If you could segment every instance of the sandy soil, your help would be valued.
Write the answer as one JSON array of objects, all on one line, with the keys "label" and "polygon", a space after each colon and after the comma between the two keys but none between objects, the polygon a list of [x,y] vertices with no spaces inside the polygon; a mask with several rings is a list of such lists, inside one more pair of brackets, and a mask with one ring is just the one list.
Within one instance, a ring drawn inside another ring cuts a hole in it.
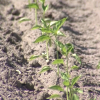
[{"label": "sandy soil", "polygon": [[[45,47],[46,48],[44,43],[35,44],[31,43],[40,35],[40,31],[36,30],[30,30],[34,23],[35,18],[34,17],[34,10],[30,11],[26,6],[29,2],[26,0],[10,0],[8,1],[4,0],[0,0],[0,100],[46,100],[47,97],[53,93],[57,93],[57,92],[49,90],[48,87],[56,84],[57,82],[57,77],[55,73],[56,72],[50,71],[52,72],[47,72],[41,75],[37,73],[41,70],[42,66],[46,65],[46,63],[44,59],[37,59],[33,61],[28,61],[29,57],[33,54],[40,54],[45,51]],[[49,4],[50,8],[46,14],[46,16],[52,19],[53,20],[58,20],[65,17],[68,17],[68,19],[65,23],[61,29],[65,34],[66,34],[67,38],[60,38],[60,41],[67,43],[69,42],[73,44],[75,48],[75,52],[79,55],[82,61],[82,65],[81,65],[79,70],[75,71],[71,74],[74,75],[81,74],[82,76],[76,86],[81,88],[83,90],[83,94],[79,95],[80,96],[80,100],[89,100],[93,98],[96,98],[96,100],[100,100],[100,70],[97,70],[96,67],[97,66],[99,61],[100,61],[100,12],[100,1],[98,0],[46,0],[46,3]],[[18,20],[23,17],[27,17],[32,19],[32,21],[30,22],[18,23]],[[50,59],[55,59],[55,48],[56,47],[52,46],[49,51],[51,56],[50,55]],[[42,13],[41,9],[38,13],[38,19],[39,21]],[[74,64],[75,63],[72,59],[69,64],[70,66]],[[61,80],[59,80],[59,84],[61,84]],[[63,96],[62,92],[60,94]],[[55,66],[50,66],[53,67]]]}]

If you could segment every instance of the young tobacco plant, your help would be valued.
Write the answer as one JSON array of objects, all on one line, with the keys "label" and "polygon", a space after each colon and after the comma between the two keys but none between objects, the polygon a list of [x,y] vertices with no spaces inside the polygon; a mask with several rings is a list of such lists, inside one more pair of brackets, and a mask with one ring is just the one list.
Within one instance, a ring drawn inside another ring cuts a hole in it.
[{"label": "young tobacco plant", "polygon": [[[37,25],[33,26],[32,30],[33,29],[37,29],[41,30],[42,33],[40,37],[37,38],[34,42],[34,43],[38,43],[41,42],[46,41],[46,53],[47,63],[49,60],[49,46],[51,46],[53,42],[54,45],[55,43],[57,55],[57,59],[58,57],[58,52],[56,42],[59,36],[66,36],[61,32],[59,30],[62,25],[63,25],[66,20],[66,18],[64,18],[58,21],[51,21],[48,19],[42,19],[41,21],[42,25]],[[31,59],[35,57],[35,58],[37,57],[33,55],[32,57],[31,55]],[[41,56],[36,56],[39,57]],[[54,40],[53,38],[54,36]]]},{"label": "young tobacco plant", "polygon": [[[32,31],[33,29],[37,29],[41,30],[41,36],[37,38],[34,42],[35,43],[43,42],[46,41],[46,55],[45,53],[41,55],[33,55],[30,57],[30,61],[31,60],[35,59],[39,57],[43,57],[44,58],[45,56],[48,63],[49,59],[49,46],[52,46],[52,44],[55,44],[56,48],[56,53],[57,57],[56,57],[57,59],[52,62],[52,64],[57,65],[58,70],[57,71],[58,76],[63,80],[63,84],[66,88],[67,89],[60,87],[62,86],[57,85],[51,86],[50,89],[56,90],[64,92],[66,92],[66,100],[79,100],[78,96],[76,94],[77,92],[82,93],[82,92],[79,88],[75,88],[74,86],[76,82],[77,82],[80,77],[80,75],[78,76],[73,77],[75,78],[71,78],[70,72],[75,69],[78,69],[78,66],[75,65],[70,68],[68,65],[68,59],[70,54],[72,54],[72,56],[76,58],[77,61],[81,64],[80,58],[75,54],[74,53],[74,49],[72,44],[68,43],[69,44],[64,44],[59,41],[58,42],[58,37],[61,36],[66,36],[59,30],[66,20],[68,18],[64,18],[58,21],[52,21],[48,19],[45,18],[45,12],[47,11],[48,7],[48,5],[45,6],[45,0],[39,0],[42,4],[43,14],[43,18],[41,20],[41,24],[39,25],[37,25],[37,11],[39,8],[39,4],[38,6],[37,0],[35,0],[35,2],[34,3],[30,3],[30,0],[29,1],[28,7],[30,8],[30,11],[33,7],[35,10],[35,26],[32,27]],[[58,48],[60,48],[60,50],[61,54],[65,56],[66,58],[66,63],[64,63],[64,59],[59,59],[58,56],[59,56],[58,53]],[[52,69],[48,66],[44,66],[40,72],[40,73],[50,70],[54,70]],[[56,94],[54,94],[47,98],[49,99],[60,98],[60,95]],[[59,69],[59,65],[62,64],[64,67],[65,65],[65,70],[66,70],[65,72],[61,72]],[[30,21],[30,19],[25,18],[21,18],[19,22]]]},{"label": "young tobacco plant", "polygon": [[[55,90],[61,91],[66,93],[66,100],[79,100],[79,96],[78,98],[77,93],[82,93],[82,90],[78,89],[80,88],[75,88],[74,86],[75,84],[81,76],[81,75],[76,76],[73,78],[71,78],[70,73],[72,70],[77,70],[78,68],[79,67],[75,65],[70,68],[68,65],[68,57],[70,54],[71,53],[73,57],[73,53],[74,54],[74,56],[78,61],[81,65],[81,63],[80,58],[75,54],[74,53],[74,49],[72,44],[69,43],[64,45],[64,44],[59,41],[56,41],[57,44],[60,49],[60,50],[63,56],[64,55],[66,58],[66,64],[65,64],[63,59],[57,59],[52,62],[52,64],[56,65],[57,64],[63,64],[64,67],[65,65],[65,69],[66,71],[65,72],[61,72],[59,71],[60,76],[63,81],[63,83],[64,87],[67,87],[65,88],[60,87],[62,86],[57,85],[51,86],[50,89]],[[54,94],[49,97],[47,99],[61,98],[60,95],[56,94]]]},{"label": "young tobacco plant", "polygon": [[[38,0],[34,0],[36,1],[34,3],[30,3],[30,1],[28,6],[30,9],[33,8],[35,9],[35,23],[37,26],[37,10],[39,9],[39,5],[38,2],[37,4]],[[47,4],[45,7],[45,0],[40,0],[38,1],[42,3],[43,16],[44,19],[45,17],[45,12],[48,10],[49,6]]]},{"label": "young tobacco plant", "polygon": [[35,0],[35,2],[34,3],[30,3],[30,0],[29,0],[29,4],[27,5],[30,10],[33,8],[35,9],[35,24],[37,24],[37,11],[39,8],[39,4],[38,6],[37,0]]},{"label": "young tobacco plant", "polygon": [[[28,0],[28,5],[27,6],[30,10],[31,12],[31,9],[35,9],[35,24],[36,26],[38,22],[37,19],[37,12],[39,9],[39,7],[38,0],[34,0],[36,1],[33,3],[30,2],[30,0]],[[39,0],[40,3],[42,3],[43,16],[43,20],[45,18],[45,14],[49,7],[47,4],[45,7],[45,0]],[[21,18],[19,22],[29,21],[31,19],[25,18]]]},{"label": "young tobacco plant", "polygon": [[[67,18],[64,18],[58,21],[50,21],[49,19],[45,19],[45,12],[47,11],[48,7],[48,5],[45,6],[45,0],[38,0],[42,3],[43,15],[43,19],[41,19],[41,23],[43,24],[37,25],[37,9],[39,9],[39,7],[37,3],[37,0],[35,0],[35,3],[30,3],[30,0],[28,1],[29,3],[28,7],[31,9],[32,8],[36,9],[35,10],[35,14],[36,16],[35,17],[36,21],[35,19],[36,24],[35,25],[32,29],[37,29],[41,30],[42,34],[42,35],[35,40],[34,43],[38,43],[41,42],[46,41],[46,54],[40,55],[34,55],[30,57],[30,60],[34,59],[38,57],[42,57],[40,56],[44,57],[45,55],[47,60],[45,61],[49,62],[49,46],[51,46],[53,42],[54,43],[56,47],[57,59],[58,57],[58,52],[57,47],[55,43],[55,42],[58,38],[60,36],[66,36],[61,32],[59,30],[62,25],[63,25]],[[30,21],[30,19],[26,18],[21,18],[19,21],[20,23],[26,21]],[[55,40],[52,39],[52,37],[55,37]]]},{"label": "young tobacco plant", "polygon": [[45,7],[45,0],[39,0],[42,4],[43,16],[43,20],[45,18],[45,14],[49,7],[47,4]]}]

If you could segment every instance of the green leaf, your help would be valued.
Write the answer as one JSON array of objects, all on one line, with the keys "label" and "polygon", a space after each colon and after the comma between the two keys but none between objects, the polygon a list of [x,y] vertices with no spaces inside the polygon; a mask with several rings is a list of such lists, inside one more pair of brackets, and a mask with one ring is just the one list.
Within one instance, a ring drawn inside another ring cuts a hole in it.
[{"label": "green leaf", "polygon": [[62,48],[61,49],[62,54],[66,56],[67,52],[67,50],[65,46]]},{"label": "green leaf", "polygon": [[28,21],[32,20],[24,17],[20,19],[19,22],[20,23],[27,21]]},{"label": "green leaf", "polygon": [[56,21],[51,21],[50,24],[50,26],[52,26],[56,24],[58,22]]},{"label": "green leaf", "polygon": [[63,84],[64,85],[67,87],[70,85],[69,81],[64,81]]},{"label": "green leaf", "polygon": [[79,93],[83,93],[83,91],[81,89],[77,88],[75,88],[75,91]]},{"label": "green leaf", "polygon": [[62,31],[57,31],[57,35],[60,36],[65,36],[64,33],[60,32]]},{"label": "green leaf", "polygon": [[41,31],[47,33],[52,33],[52,31],[50,29],[46,28],[42,28]]},{"label": "green leaf", "polygon": [[70,43],[69,43],[65,44],[65,45],[67,49],[67,56],[68,54],[69,53],[74,51],[74,48],[72,44]]},{"label": "green leaf", "polygon": [[64,18],[62,19],[58,21],[57,21],[56,25],[56,29],[59,30],[62,25],[63,25],[67,18]]},{"label": "green leaf", "polygon": [[75,65],[70,68],[76,70],[79,69],[79,67]]},{"label": "green leaf", "polygon": [[79,97],[75,94],[74,93],[73,98],[72,100],[79,100]]},{"label": "green leaf", "polygon": [[97,69],[100,69],[100,61],[97,66]]},{"label": "green leaf", "polygon": [[46,41],[50,39],[50,37],[45,35],[43,35],[39,37],[33,42],[36,43]]},{"label": "green leaf", "polygon": [[32,55],[29,59],[29,60],[33,60],[39,57],[40,57],[40,55],[36,56],[38,55]]},{"label": "green leaf", "polygon": [[57,59],[53,61],[52,64],[64,64],[64,63],[63,59]]},{"label": "green leaf", "polygon": [[52,44],[52,43],[51,39],[49,39],[48,44],[50,47]]},{"label": "green leaf", "polygon": [[72,54],[73,58],[74,56],[76,60],[81,64],[81,60],[79,56],[76,54]]},{"label": "green leaf", "polygon": [[51,22],[50,18],[44,18],[44,20],[46,23],[50,23]]},{"label": "green leaf", "polygon": [[40,74],[46,71],[50,70],[52,69],[48,66],[45,66],[41,69]]},{"label": "green leaf", "polygon": [[61,71],[61,78],[65,81],[69,81],[69,77],[71,77],[66,73],[62,73]]},{"label": "green leaf", "polygon": [[45,13],[48,9],[50,7],[48,5],[44,6],[44,4],[42,4],[42,8]]},{"label": "green leaf", "polygon": [[45,0],[39,0],[40,2],[44,4],[45,2]]},{"label": "green leaf", "polygon": [[59,41],[55,41],[56,45],[60,47],[58,48],[63,48],[64,46],[64,44],[63,43]]},{"label": "green leaf", "polygon": [[63,88],[57,85],[53,85],[55,86],[50,87],[50,89],[61,91],[64,91]]},{"label": "green leaf", "polygon": [[49,99],[60,98],[60,95],[56,94],[54,94],[49,97],[45,99]]},{"label": "green leaf", "polygon": [[40,25],[36,25],[32,27],[32,30],[37,29],[41,29],[42,27]]},{"label": "green leaf", "polygon": [[27,6],[30,8],[40,9],[39,8],[39,7],[37,3],[32,3]]},{"label": "green leaf", "polygon": [[76,76],[76,77],[72,79],[72,83],[71,83],[73,87],[74,85],[78,80],[81,76]]},{"label": "green leaf", "polygon": [[41,19],[41,21],[43,25],[43,26],[47,28],[47,23],[45,19]]},{"label": "green leaf", "polygon": [[66,55],[66,52],[67,50],[64,44],[63,43],[59,41],[55,41],[56,45],[60,48],[62,54],[65,55]]}]

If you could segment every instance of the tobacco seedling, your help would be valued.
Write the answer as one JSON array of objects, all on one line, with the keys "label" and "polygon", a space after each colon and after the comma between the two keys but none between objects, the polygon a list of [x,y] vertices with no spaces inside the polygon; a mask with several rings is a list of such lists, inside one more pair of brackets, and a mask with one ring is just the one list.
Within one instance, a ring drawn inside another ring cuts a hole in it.
[{"label": "tobacco seedling", "polygon": [[[30,10],[30,12],[33,7],[35,10],[35,24],[37,24],[37,11],[39,8],[38,3],[37,5],[37,0],[34,1],[36,2],[32,3],[29,1],[31,0],[28,0],[28,5],[27,6]],[[26,18],[22,18],[18,21],[21,23],[21,22],[30,21],[31,19]]]},{"label": "tobacco seedling", "polygon": [[[28,7],[31,11],[31,8],[34,8],[35,10],[35,23],[37,26],[37,11],[39,8],[39,4],[37,2],[39,1],[35,0],[35,2],[34,3],[30,3],[30,0],[28,1],[29,3]],[[49,6],[47,4],[45,7],[45,0],[38,0],[42,3],[43,15],[43,20],[45,17],[45,12],[48,10]]]},{"label": "tobacco seedling", "polygon": [[[56,42],[59,36],[66,36],[61,32],[59,30],[62,25],[63,25],[66,20],[66,18],[64,18],[58,21],[51,21],[47,19],[42,19],[41,21],[42,25],[36,25],[31,29],[37,29],[41,30],[42,34],[42,35],[35,40],[34,43],[38,43],[41,42],[46,41],[46,51],[47,53],[46,52],[47,56],[47,63],[49,60],[49,46],[53,45],[51,44],[54,43],[56,47],[57,57],[58,59],[58,52]],[[54,36],[55,39],[53,39]]]},{"label": "tobacco seedling", "polygon": [[43,15],[43,20],[45,18],[45,14],[49,7],[47,4],[45,7],[45,0],[38,0],[42,3]]},{"label": "tobacco seedling", "polygon": [[[79,67],[75,65],[70,68],[69,69],[68,62],[68,56],[71,52],[73,54],[74,53],[74,49],[72,44],[69,43],[64,45],[64,44],[59,41],[56,41],[57,44],[60,48],[60,50],[63,56],[64,55],[66,58],[66,64],[64,64],[64,60],[62,59],[57,59],[52,62],[52,64],[56,65],[57,64],[63,64],[64,67],[65,65],[65,69],[66,71],[65,72],[61,72],[59,71],[60,76],[63,81],[63,83],[64,87],[67,87],[65,88],[60,87],[62,86],[57,85],[51,86],[50,89],[61,91],[66,93],[66,100],[79,100],[79,97],[75,94],[79,93],[83,93],[81,92],[83,91],[78,88],[75,88],[74,86],[75,84],[81,76],[81,75],[76,76],[73,78],[71,78],[70,73],[72,70],[77,70],[78,68]],[[54,94],[52,95],[46,99],[52,99],[60,97],[60,95],[56,94]],[[74,55],[76,59],[77,59],[80,64],[81,62],[79,58],[75,53]]]},{"label": "tobacco seedling", "polygon": [[100,69],[100,60],[97,66],[97,69]]},{"label": "tobacco seedling", "polygon": [[35,10],[35,24],[37,24],[37,11],[39,8],[38,3],[37,5],[37,0],[35,0],[35,2],[34,3],[30,3],[30,0],[29,1],[29,3],[28,8],[32,9],[33,7]]},{"label": "tobacco seedling", "polygon": [[[58,37],[61,36],[66,36],[59,30],[61,27],[65,22],[67,18],[64,18],[60,20],[56,21],[51,21],[50,19],[46,19],[45,16],[45,12],[47,11],[48,7],[48,5],[45,6],[45,0],[38,0],[42,3],[43,15],[43,19],[42,17],[40,25],[37,24],[37,11],[39,8],[39,4],[38,6],[37,0],[35,0],[35,2],[34,3],[30,3],[30,0],[29,1],[28,8],[30,8],[30,11],[33,7],[35,10],[35,26],[32,27],[32,31],[34,29],[39,29],[41,31],[41,35],[32,43],[46,42],[46,53],[42,53],[41,55],[32,55],[30,58],[30,60],[33,60],[39,57],[43,57],[44,59],[46,56],[46,61],[49,62],[49,47],[53,45],[51,44],[55,44],[56,50],[57,59],[52,62],[53,65],[57,65],[57,69],[56,73],[58,74],[58,78],[59,76],[63,81],[63,83],[62,83],[64,87],[62,88],[61,86],[57,85],[51,86],[50,89],[61,91],[66,93],[66,100],[79,100],[79,96],[78,98],[77,93],[82,93],[82,92],[79,88],[75,88],[74,86],[75,84],[81,76],[80,75],[76,76],[73,79],[71,76],[71,71],[73,70],[77,70],[78,68],[79,67],[75,65],[70,68],[68,64],[69,60],[68,60],[70,55],[71,56],[75,57],[77,61],[81,64],[81,61],[79,57],[74,53],[74,49],[73,45],[69,43],[65,44],[61,43],[63,42],[58,41]],[[46,71],[52,70],[54,69],[52,69],[48,66],[44,66],[40,72],[40,74]],[[61,96],[57,94],[54,94],[47,98],[48,99],[61,98]],[[64,59],[59,59],[58,54],[58,47],[62,55],[66,58],[64,62]],[[30,19],[26,18],[21,18],[19,21],[19,22],[30,21]],[[63,65],[65,68],[65,72],[60,71],[59,66],[59,65]]]}]

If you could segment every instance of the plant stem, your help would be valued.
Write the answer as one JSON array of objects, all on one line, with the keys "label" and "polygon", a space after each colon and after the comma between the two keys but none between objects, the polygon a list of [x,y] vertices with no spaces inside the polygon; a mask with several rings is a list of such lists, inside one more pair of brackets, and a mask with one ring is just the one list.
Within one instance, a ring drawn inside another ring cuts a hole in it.
[{"label": "plant stem", "polygon": [[70,100],[72,100],[73,96],[72,98],[72,91],[70,87],[70,91],[69,96]]},{"label": "plant stem", "polygon": [[69,72],[68,61],[68,54],[66,57],[66,67],[67,73],[69,76]]},{"label": "plant stem", "polygon": [[[35,23],[37,26],[37,9],[35,9]],[[35,3],[37,3],[37,0],[35,0]]]},{"label": "plant stem", "polygon": [[37,9],[35,9],[35,23],[37,26]]},{"label": "plant stem", "polygon": [[[57,60],[58,58],[58,48],[56,44],[56,48]],[[56,39],[57,42],[57,36],[55,37]]]},{"label": "plant stem", "polygon": [[46,44],[47,56],[47,60],[49,60],[49,55],[48,44],[48,40]]},{"label": "plant stem", "polygon": [[[28,0],[29,5],[30,4],[30,0]],[[30,10],[31,12],[31,8],[29,8]]]},{"label": "plant stem", "polygon": [[45,12],[43,10],[43,20],[45,17]]},{"label": "plant stem", "polygon": [[[67,74],[69,77],[69,73],[68,60],[68,55],[66,55],[66,68]],[[67,96],[67,100],[71,99],[70,98],[68,94],[68,88],[67,86],[67,91],[66,92]],[[69,92],[69,94],[70,94],[70,93]]]},{"label": "plant stem", "polygon": [[[58,48],[56,44],[56,48],[57,60],[58,58]],[[59,77],[59,64],[57,64],[57,71]],[[55,36],[56,40],[57,42],[57,36]]]},{"label": "plant stem", "polygon": [[67,86],[66,95],[67,100],[69,100],[68,92],[68,88]]}]

